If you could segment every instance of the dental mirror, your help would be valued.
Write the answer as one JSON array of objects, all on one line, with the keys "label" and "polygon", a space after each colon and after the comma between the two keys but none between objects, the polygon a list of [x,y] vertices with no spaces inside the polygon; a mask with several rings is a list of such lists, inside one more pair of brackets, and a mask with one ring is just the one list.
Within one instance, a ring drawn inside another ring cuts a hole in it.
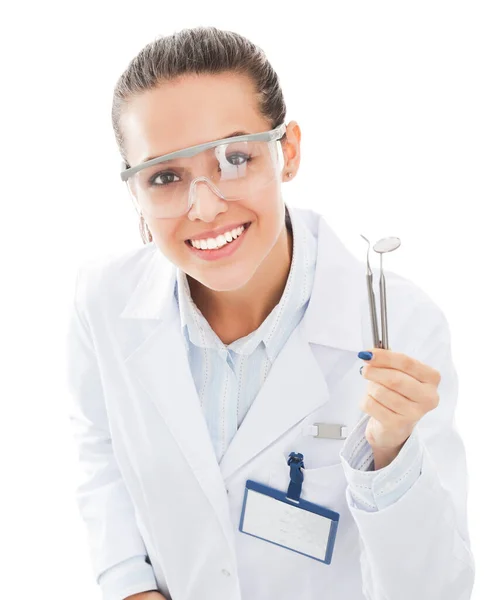
[{"label": "dental mirror", "polygon": [[380,240],[374,244],[373,249],[376,252],[381,254],[393,251],[398,248],[401,244],[401,240],[397,237],[387,237]]}]

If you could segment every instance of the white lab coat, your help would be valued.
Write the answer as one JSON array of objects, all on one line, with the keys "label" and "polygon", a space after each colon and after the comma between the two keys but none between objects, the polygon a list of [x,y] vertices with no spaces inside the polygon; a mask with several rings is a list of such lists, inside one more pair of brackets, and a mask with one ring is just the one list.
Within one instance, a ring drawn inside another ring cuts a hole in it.
[{"label": "white lab coat", "polygon": [[[77,491],[78,505],[87,527],[95,575],[133,555],[148,554],[161,594],[180,600],[468,600],[475,577],[466,516],[467,479],[464,446],[453,424],[458,381],[450,354],[449,326],[438,306],[412,282],[386,270],[390,344],[393,350],[413,356],[441,371],[440,404],[417,425],[424,452],[422,472],[415,484],[395,503],[379,512],[366,512],[353,506],[339,452],[347,441],[304,436],[304,427],[319,422],[345,424],[350,433],[361,419],[370,418],[358,408],[369,383],[359,373],[358,351],[372,347],[364,262],[349,252],[322,216],[312,211],[291,207],[318,238],[318,257],[314,287],[306,314],[285,345],[220,464],[216,460],[185,351],[173,289],[176,269],[152,243],[126,253],[88,261],[80,270],[69,334],[68,373],[73,399],[71,414],[84,479]],[[338,511],[340,518],[332,562],[328,565],[237,531],[247,478],[286,491],[289,480],[288,454],[293,451],[305,454],[303,498]],[[374,268],[375,293],[378,301],[378,268]]]}]

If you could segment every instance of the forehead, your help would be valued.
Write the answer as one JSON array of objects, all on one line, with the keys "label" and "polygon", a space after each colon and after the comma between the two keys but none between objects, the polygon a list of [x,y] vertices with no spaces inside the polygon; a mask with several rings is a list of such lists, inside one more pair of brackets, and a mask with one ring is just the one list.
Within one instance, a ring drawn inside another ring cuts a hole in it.
[{"label": "forehead", "polygon": [[252,81],[246,76],[226,73],[214,75],[193,75],[160,85],[157,89],[150,90],[131,100],[124,110],[121,121],[128,156],[131,163],[136,164],[143,161],[147,156],[156,156],[194,145],[222,138],[237,130],[253,132],[263,131],[268,128],[267,123],[258,110],[258,102]]}]

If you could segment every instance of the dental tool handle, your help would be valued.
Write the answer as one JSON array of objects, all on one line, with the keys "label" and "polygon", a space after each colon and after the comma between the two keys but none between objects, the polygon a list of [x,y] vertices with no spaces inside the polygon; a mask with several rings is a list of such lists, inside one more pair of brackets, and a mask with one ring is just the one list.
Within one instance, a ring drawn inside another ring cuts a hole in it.
[{"label": "dental tool handle", "polygon": [[382,348],[388,349],[388,335],[387,312],[386,289],[385,277],[382,270],[380,273],[380,280],[379,284],[380,290],[380,300],[381,316],[382,338]]},{"label": "dental tool handle", "polygon": [[380,347],[378,328],[377,319],[375,298],[373,290],[373,274],[368,274],[366,275],[368,294],[370,309],[370,318],[372,326],[372,330],[373,340],[374,347]]}]

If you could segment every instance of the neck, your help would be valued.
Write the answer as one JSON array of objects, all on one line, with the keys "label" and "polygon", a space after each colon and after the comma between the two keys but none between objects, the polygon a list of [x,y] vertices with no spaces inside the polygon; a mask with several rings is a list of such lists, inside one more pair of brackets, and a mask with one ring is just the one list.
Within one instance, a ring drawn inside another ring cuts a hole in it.
[{"label": "neck", "polygon": [[292,234],[285,225],[273,249],[259,267],[252,278],[241,288],[227,292],[213,291],[187,275],[192,298],[199,309],[223,343],[228,344],[256,330],[280,301],[288,278],[292,259],[293,245]]}]

